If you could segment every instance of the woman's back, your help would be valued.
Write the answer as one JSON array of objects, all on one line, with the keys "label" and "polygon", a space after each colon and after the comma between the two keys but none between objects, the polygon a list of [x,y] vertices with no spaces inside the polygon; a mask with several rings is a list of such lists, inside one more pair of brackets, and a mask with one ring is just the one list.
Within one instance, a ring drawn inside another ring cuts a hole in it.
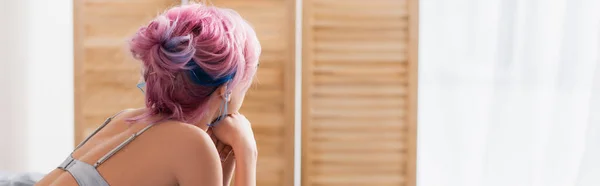
[{"label": "woman's back", "polygon": [[[177,175],[182,166],[196,161],[204,155],[196,157],[188,155],[198,153],[198,148],[189,148],[196,146],[201,147],[204,141],[211,143],[210,139],[203,130],[195,126],[178,122],[166,121],[152,126],[121,149],[96,168],[103,179],[110,185],[176,185],[180,182]],[[146,128],[148,124],[137,123],[129,124],[126,120],[144,113],[142,108],[136,110],[127,110],[113,118],[109,123],[72,154],[73,158],[93,166],[100,159],[132,136]],[[37,185],[48,185],[75,186],[79,185],[72,174],[62,169],[55,169],[40,181]],[[209,157],[212,149],[205,148],[205,157]],[[218,167],[212,171],[220,171]]]}]

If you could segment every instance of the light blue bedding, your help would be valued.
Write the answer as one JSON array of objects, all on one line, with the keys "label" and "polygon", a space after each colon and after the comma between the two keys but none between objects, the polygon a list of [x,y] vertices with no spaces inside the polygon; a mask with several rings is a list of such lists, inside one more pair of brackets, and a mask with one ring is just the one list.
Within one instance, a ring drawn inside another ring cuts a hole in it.
[{"label": "light blue bedding", "polygon": [[0,171],[0,186],[32,186],[44,176],[43,174],[35,173],[12,173]]}]

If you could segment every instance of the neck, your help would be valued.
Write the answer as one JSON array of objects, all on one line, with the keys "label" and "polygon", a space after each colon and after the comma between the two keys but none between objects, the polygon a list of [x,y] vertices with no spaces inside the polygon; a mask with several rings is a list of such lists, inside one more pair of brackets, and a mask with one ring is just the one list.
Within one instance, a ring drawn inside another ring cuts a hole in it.
[{"label": "neck", "polygon": [[220,108],[222,103],[221,99],[214,97],[208,102],[209,108],[207,111],[207,114],[203,117],[197,122],[196,122],[192,124],[204,130],[207,130],[209,126],[207,125],[209,124],[218,117],[220,116],[219,108]]}]

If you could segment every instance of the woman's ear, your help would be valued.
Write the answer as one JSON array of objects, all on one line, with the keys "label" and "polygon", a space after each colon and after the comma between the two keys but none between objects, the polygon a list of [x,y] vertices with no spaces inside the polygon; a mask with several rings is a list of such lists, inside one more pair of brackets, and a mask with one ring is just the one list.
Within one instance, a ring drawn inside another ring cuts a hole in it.
[{"label": "woman's ear", "polygon": [[220,87],[219,86],[218,90],[217,90],[221,98],[222,98],[228,102],[230,101],[231,97],[230,93],[227,89],[227,85],[224,85]]}]

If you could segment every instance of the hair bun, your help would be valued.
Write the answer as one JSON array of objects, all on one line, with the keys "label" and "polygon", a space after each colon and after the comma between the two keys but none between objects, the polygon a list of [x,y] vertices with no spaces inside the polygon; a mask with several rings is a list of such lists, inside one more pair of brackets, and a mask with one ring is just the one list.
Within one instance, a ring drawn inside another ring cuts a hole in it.
[{"label": "hair bun", "polygon": [[176,33],[179,31],[178,26],[178,19],[172,20],[163,15],[160,15],[147,26],[140,28],[130,42],[130,47],[134,58],[141,60],[144,64],[146,66],[153,69],[153,72],[163,75],[171,76],[175,73],[184,68],[186,63],[191,60],[195,52],[192,41],[193,41],[191,33]]},{"label": "hair bun", "polygon": [[161,49],[166,58],[170,60],[171,62],[180,64],[181,63],[186,63],[191,60],[195,52],[192,43],[192,38],[191,34],[184,36],[178,36],[168,39],[162,44]]}]

